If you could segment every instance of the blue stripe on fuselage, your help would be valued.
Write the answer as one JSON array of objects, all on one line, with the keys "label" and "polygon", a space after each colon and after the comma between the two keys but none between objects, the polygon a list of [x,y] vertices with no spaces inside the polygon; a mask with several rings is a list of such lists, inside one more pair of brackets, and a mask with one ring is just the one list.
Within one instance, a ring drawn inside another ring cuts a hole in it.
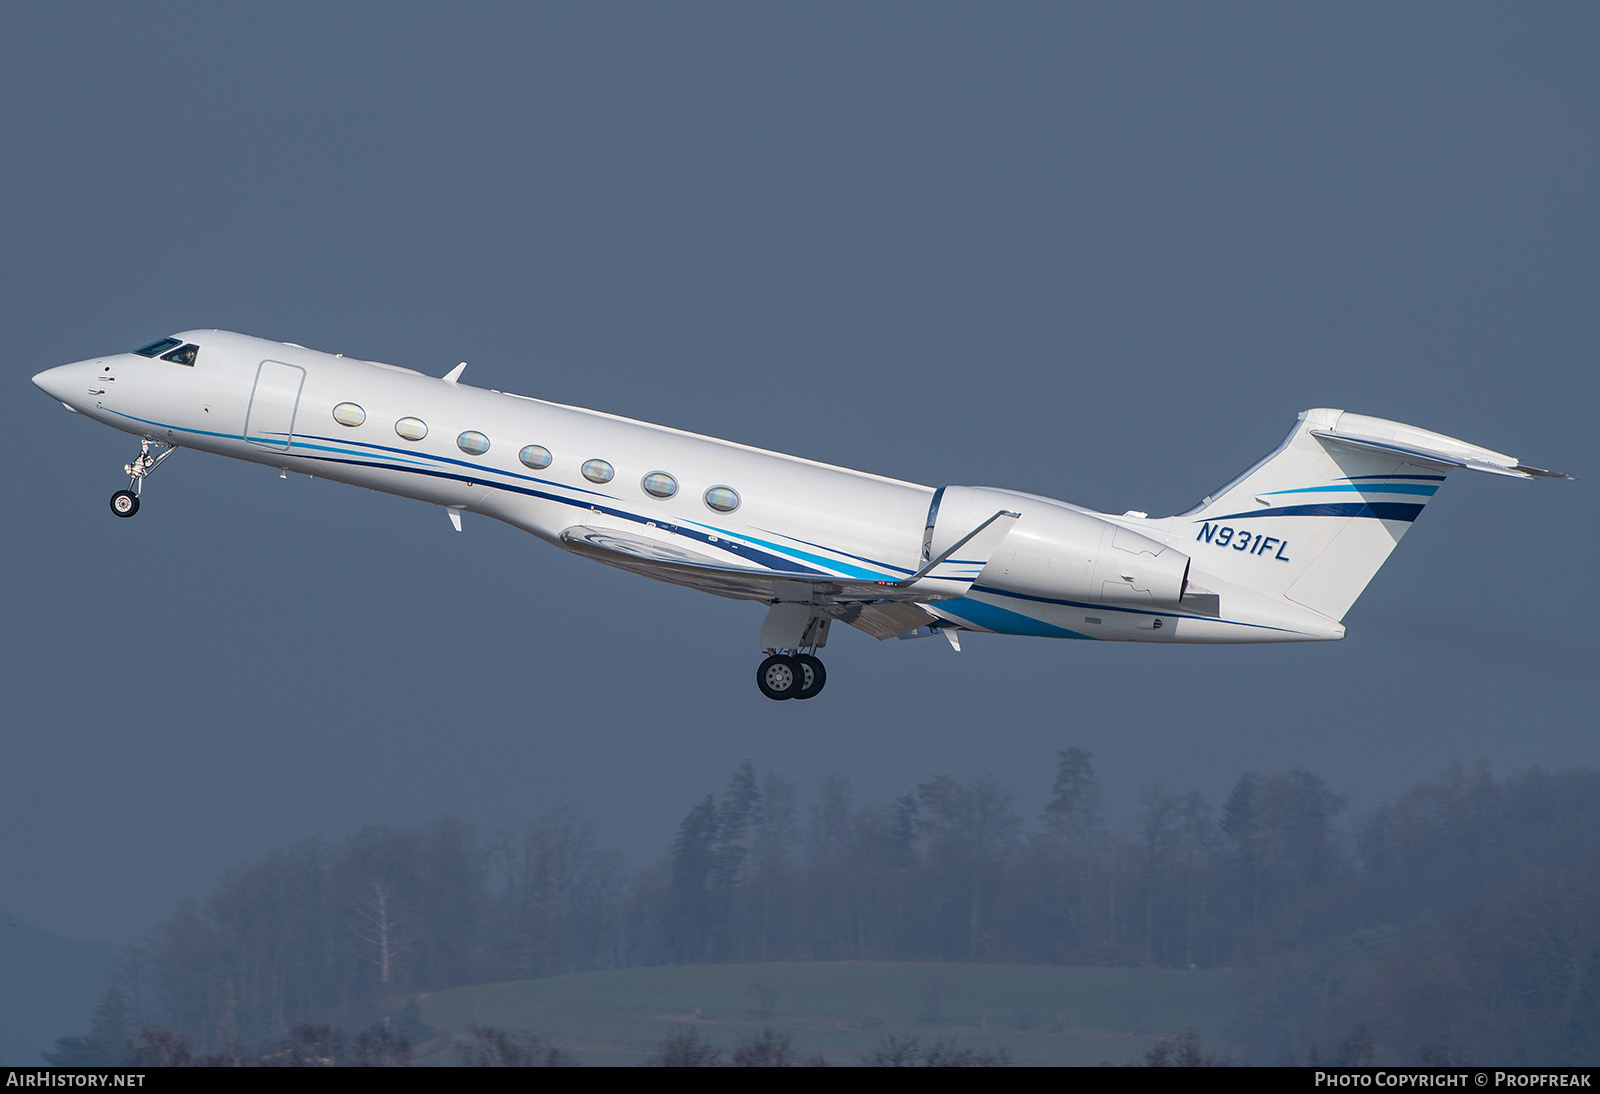
[{"label": "blue stripe on fuselage", "polygon": [[1093,636],[1069,630],[996,605],[966,597],[938,602],[934,606],[938,611],[954,616],[977,627],[999,634],[1092,640],[1096,640]]}]

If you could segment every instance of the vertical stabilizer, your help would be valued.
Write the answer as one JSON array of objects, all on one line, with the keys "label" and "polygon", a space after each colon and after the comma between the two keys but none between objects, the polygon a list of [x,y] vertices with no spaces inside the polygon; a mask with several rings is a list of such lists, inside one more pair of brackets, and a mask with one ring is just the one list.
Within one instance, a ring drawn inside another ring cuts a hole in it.
[{"label": "vertical stabilizer", "polygon": [[1453,469],[1466,468],[1515,477],[1567,477],[1521,465],[1512,457],[1401,423],[1330,409],[1307,410],[1279,448],[1194,510],[1161,523],[1186,546],[1197,571],[1269,596],[1279,596],[1340,621]]}]

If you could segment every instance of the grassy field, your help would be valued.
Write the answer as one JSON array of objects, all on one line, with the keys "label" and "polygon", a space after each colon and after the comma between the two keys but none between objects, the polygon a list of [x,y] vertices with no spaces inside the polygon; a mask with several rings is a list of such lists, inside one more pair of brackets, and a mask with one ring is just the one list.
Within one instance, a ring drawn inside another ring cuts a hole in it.
[{"label": "grassy field", "polygon": [[[798,962],[636,968],[460,988],[428,995],[420,1001],[423,1021],[447,1035],[474,1025],[536,1032],[586,1065],[641,1065],[670,1032],[690,1026],[727,1051],[769,1026],[792,1037],[795,1049],[806,1055],[821,1053],[833,1064],[858,1064],[882,1036],[916,1037],[924,1044],[951,1037],[962,1047],[983,1050],[1005,1047],[1018,1065],[1083,1065],[1136,1062],[1159,1040],[1194,1028],[1205,1040],[1220,1038],[1235,1015],[1232,974],[1226,971],[870,962]],[[448,1051],[437,1054],[438,1062],[455,1062]]]}]

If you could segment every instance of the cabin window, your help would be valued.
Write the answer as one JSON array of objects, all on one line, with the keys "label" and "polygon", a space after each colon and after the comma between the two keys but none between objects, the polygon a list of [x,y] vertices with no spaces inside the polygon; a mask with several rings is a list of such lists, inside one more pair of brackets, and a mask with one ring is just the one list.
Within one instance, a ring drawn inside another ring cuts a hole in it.
[{"label": "cabin window", "polygon": [[360,405],[352,402],[341,402],[333,408],[333,417],[340,424],[351,427],[362,425],[366,419],[366,413]]},{"label": "cabin window", "polygon": [[539,445],[529,445],[522,448],[519,453],[520,462],[530,469],[541,470],[549,467],[552,462],[552,455],[548,449]]},{"label": "cabin window", "polygon": [[665,499],[673,497],[678,492],[678,484],[674,476],[665,472],[657,471],[646,475],[641,481],[641,485],[646,492],[655,497]]},{"label": "cabin window", "polygon": [[739,493],[730,487],[720,485],[709,488],[702,497],[708,507],[718,512],[725,513],[730,513],[738,508],[741,500]]},{"label": "cabin window", "polygon": [[429,431],[425,422],[415,417],[408,417],[400,418],[395,424],[395,431],[401,437],[408,440],[417,441],[424,439]]},{"label": "cabin window", "polygon": [[475,431],[465,431],[458,436],[457,445],[465,453],[475,455],[482,455],[490,449],[490,441],[483,433]]},{"label": "cabin window", "polygon": [[611,464],[601,459],[592,459],[585,462],[582,466],[582,473],[589,481],[599,484],[609,482],[614,476],[614,470]]},{"label": "cabin window", "polygon": [[134,351],[137,354],[149,358],[155,358],[181,345],[180,340],[173,338],[166,338]]},{"label": "cabin window", "polygon": [[199,350],[196,344],[183,344],[180,348],[164,354],[161,359],[167,361],[193,367]]}]

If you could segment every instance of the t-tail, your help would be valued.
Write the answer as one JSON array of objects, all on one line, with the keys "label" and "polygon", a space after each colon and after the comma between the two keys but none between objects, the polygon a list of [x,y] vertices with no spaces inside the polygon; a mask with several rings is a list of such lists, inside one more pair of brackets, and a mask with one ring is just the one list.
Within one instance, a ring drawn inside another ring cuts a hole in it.
[{"label": "t-tail", "polygon": [[1520,478],[1570,476],[1527,466],[1512,457],[1433,432],[1383,419],[1331,409],[1306,410],[1280,447],[1193,510],[1160,522],[1176,544],[1187,542],[1198,581],[1208,577],[1270,597],[1281,597],[1335,621],[1340,621],[1453,469],[1461,468]]}]

